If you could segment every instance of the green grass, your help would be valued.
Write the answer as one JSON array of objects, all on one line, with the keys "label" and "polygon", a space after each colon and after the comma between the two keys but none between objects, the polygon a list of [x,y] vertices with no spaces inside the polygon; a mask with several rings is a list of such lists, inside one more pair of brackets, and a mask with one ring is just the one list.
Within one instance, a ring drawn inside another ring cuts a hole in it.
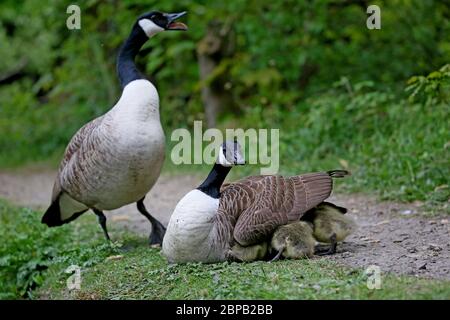
[{"label": "green grass", "polygon": [[[25,298],[34,298],[34,290],[43,283],[49,269],[69,264],[73,261],[81,265],[92,265],[102,260],[107,256],[115,252],[115,248],[106,243],[93,222],[91,217],[82,217],[79,222],[58,228],[49,228],[39,222],[43,212],[37,212],[27,208],[15,208],[0,199],[0,233],[2,237],[0,244],[0,299]],[[90,223],[85,223],[87,219]]]},{"label": "green grass", "polygon": [[[354,270],[337,265],[326,258],[296,261],[237,263],[168,265],[158,249],[148,247],[146,237],[140,237],[122,230],[112,228],[111,234],[115,242],[111,244],[106,243],[94,215],[87,214],[70,224],[60,228],[49,229],[38,222],[42,213],[23,208],[15,208],[0,200],[0,231],[4,236],[0,248],[0,298],[64,299],[392,299],[450,299],[450,282],[436,281],[382,274],[382,288],[378,290],[369,290],[366,285],[367,278],[362,270]],[[64,271],[71,265],[81,266],[81,290],[70,291],[65,287],[69,275]]]},{"label": "green grass", "polygon": [[168,265],[157,249],[149,249],[143,241],[135,243],[136,247],[130,248],[123,252],[123,259],[114,261],[105,261],[82,271],[81,291],[69,292],[65,287],[65,275],[55,272],[50,275],[48,280],[40,291],[46,298],[109,299],[444,299],[450,297],[450,284],[445,282],[418,280],[413,278],[390,276],[383,276],[382,290],[369,290],[366,285],[366,277],[363,271],[343,268],[325,259],[286,261],[271,263],[266,262]]}]

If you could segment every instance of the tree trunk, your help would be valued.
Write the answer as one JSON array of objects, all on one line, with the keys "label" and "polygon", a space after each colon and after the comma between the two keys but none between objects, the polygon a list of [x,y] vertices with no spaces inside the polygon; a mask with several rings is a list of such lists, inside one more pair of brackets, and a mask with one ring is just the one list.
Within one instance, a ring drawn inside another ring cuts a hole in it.
[{"label": "tree trunk", "polygon": [[228,70],[225,70],[221,73],[213,76],[213,73],[223,60],[225,58],[232,56],[234,52],[234,33],[229,26],[225,26],[221,23],[213,20],[208,26],[207,35],[197,44],[197,56],[199,65],[200,77],[200,81],[202,82],[201,97],[204,107],[207,125],[207,127],[211,128],[216,126],[218,116],[225,108],[232,107],[233,101],[230,93],[226,89],[226,84],[228,76]]}]

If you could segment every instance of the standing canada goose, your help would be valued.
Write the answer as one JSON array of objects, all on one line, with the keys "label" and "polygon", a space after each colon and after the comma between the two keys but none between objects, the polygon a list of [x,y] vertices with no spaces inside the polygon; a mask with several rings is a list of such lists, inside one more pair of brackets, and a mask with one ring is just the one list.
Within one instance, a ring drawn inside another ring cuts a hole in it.
[{"label": "standing canada goose", "polygon": [[233,165],[245,164],[237,142],[225,142],[220,149],[218,160],[204,182],[196,189],[189,192],[177,204],[169,222],[163,244],[163,253],[171,263],[196,262],[215,262],[235,259],[231,249],[237,242],[242,248],[270,241],[270,237],[278,226],[299,220],[303,213],[316,206],[330,195],[332,188],[332,177],[342,177],[348,175],[348,171],[338,170],[326,172],[312,173],[290,177],[285,177],[272,175],[262,176],[251,176],[229,184],[221,190],[222,183]]},{"label": "standing canada goose", "polygon": [[352,218],[344,214],[347,212],[347,208],[340,207],[329,202],[322,202],[316,207],[308,211],[302,218],[302,220],[312,223],[313,227],[313,235],[317,241],[324,243],[330,243],[328,250],[317,250],[315,254],[322,255],[334,254],[336,251],[337,243],[342,241],[355,230],[357,226],[355,222]]},{"label": "standing canada goose", "polygon": [[57,175],[52,194],[52,202],[41,220],[50,227],[59,226],[74,220],[89,209],[93,210],[96,215],[107,239],[109,240],[106,224],[106,218],[102,211],[115,209],[137,201],[137,209],[153,224],[150,239],[151,244],[161,243],[165,232],[164,226],[147,212],[143,201],[145,196],[150,190],[159,176],[164,159],[165,140],[159,117],[159,97],[156,89],[137,69],[134,60],[140,49],[149,38],[164,30],[188,30],[185,24],[174,21],[185,14],[185,12],[168,14],[154,11],[140,16],[133,26],[130,34],[120,50],[117,61],[118,78],[123,89],[120,99],[110,111],[86,124],[74,135],[67,147]]},{"label": "standing canada goose", "polygon": [[298,221],[278,227],[273,234],[271,241],[271,249],[274,249],[277,253],[271,261],[276,261],[282,256],[286,258],[293,259],[310,258],[314,253],[314,247],[316,242],[313,236],[313,229],[311,223],[303,221]]}]

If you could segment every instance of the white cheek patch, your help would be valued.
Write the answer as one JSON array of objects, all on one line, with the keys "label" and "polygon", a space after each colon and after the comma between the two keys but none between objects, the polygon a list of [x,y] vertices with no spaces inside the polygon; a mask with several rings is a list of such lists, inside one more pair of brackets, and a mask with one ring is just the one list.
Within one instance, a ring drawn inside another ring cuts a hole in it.
[{"label": "white cheek patch", "polygon": [[157,25],[152,21],[148,19],[140,19],[138,23],[145,33],[149,38],[158,33],[164,30],[165,29]]}]

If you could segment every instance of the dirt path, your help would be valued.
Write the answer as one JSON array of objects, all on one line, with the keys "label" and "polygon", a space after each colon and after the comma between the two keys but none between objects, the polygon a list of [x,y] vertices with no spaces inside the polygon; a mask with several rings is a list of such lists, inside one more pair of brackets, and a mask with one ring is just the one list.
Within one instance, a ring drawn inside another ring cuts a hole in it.
[{"label": "dirt path", "polygon": [[[345,243],[338,245],[338,254],[322,259],[332,259],[344,265],[363,268],[373,265],[379,266],[383,272],[390,272],[450,280],[450,226],[448,217],[435,217],[429,220],[420,216],[420,206],[411,204],[402,204],[390,202],[377,202],[375,199],[359,195],[337,195],[330,200],[349,209],[349,213],[357,220],[359,227],[358,231],[347,239]],[[48,205],[55,172],[42,170],[34,171],[27,170],[19,172],[0,172],[0,198],[8,199],[14,203],[39,209],[43,209]],[[145,202],[149,210],[166,225],[177,201],[187,192],[199,184],[201,178],[193,176],[162,176],[156,185],[146,198]],[[148,235],[149,225],[146,219],[139,214],[134,205],[130,205],[107,213],[109,223],[128,228],[132,231]]]}]

